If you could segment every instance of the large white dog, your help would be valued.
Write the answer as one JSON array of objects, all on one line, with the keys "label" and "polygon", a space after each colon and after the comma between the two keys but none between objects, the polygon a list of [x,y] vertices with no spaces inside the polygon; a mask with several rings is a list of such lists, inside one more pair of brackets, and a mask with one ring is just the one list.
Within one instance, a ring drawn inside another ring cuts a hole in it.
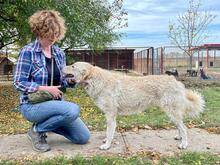
[{"label": "large white dog", "polygon": [[188,145],[187,138],[187,132],[186,127],[183,122],[183,118],[185,114],[192,116],[197,115],[204,110],[204,101],[201,95],[191,90],[186,89],[182,83],[176,80],[173,76],[161,75],[138,76],[138,77],[122,75],[122,74],[111,72],[85,62],[77,62],[70,66],[66,66],[63,70],[64,74],[69,74],[74,75],[76,83],[82,83],[86,91],[100,109],[105,113],[107,124],[106,140],[104,144],[100,146],[100,149],[107,149],[111,146],[116,126],[116,115],[125,115],[132,114],[143,111],[152,106],[158,106],[164,111],[177,126],[179,133],[178,137],[181,141],[178,147],[181,149],[185,149]]}]

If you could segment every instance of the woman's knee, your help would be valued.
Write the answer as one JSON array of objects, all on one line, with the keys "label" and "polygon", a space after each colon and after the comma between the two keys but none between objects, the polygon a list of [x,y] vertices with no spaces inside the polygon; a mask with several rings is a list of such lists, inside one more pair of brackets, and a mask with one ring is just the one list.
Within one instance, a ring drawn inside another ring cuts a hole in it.
[{"label": "woman's knee", "polygon": [[73,140],[73,143],[78,144],[87,144],[90,138],[90,133],[91,132],[87,131],[79,135],[78,136],[78,137]]},{"label": "woman's knee", "polygon": [[83,136],[83,137],[80,142],[79,144],[87,144],[90,138],[90,134],[86,136]]},{"label": "woman's knee", "polygon": [[72,103],[68,103],[66,113],[64,115],[65,119],[69,121],[74,120],[78,117],[79,117],[80,111],[80,107],[76,104]]}]

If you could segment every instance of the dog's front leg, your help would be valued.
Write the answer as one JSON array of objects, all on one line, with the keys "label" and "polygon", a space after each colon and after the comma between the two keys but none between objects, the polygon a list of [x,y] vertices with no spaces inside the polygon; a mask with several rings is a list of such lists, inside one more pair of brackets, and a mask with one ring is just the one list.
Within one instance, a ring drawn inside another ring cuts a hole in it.
[{"label": "dog's front leg", "polygon": [[111,116],[113,115],[106,114],[107,128],[106,135],[106,139],[105,144],[101,145],[100,148],[102,150],[106,150],[110,148],[114,135],[114,134],[116,127],[116,116]]}]

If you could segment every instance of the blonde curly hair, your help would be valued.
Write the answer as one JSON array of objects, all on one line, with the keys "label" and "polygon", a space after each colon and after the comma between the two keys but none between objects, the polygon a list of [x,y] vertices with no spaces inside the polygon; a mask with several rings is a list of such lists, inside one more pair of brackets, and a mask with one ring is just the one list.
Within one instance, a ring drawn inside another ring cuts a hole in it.
[{"label": "blonde curly hair", "polygon": [[31,30],[34,34],[36,37],[45,38],[51,37],[55,35],[55,38],[56,36],[57,40],[61,40],[64,36],[66,31],[65,22],[64,18],[60,15],[60,13],[54,10],[43,10],[35,12],[32,16],[29,17],[29,24],[31,28]]}]

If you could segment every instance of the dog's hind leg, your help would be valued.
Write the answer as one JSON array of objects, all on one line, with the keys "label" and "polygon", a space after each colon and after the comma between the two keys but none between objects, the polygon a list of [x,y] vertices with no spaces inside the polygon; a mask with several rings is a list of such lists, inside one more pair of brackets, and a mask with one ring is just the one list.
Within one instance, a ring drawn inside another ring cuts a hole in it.
[{"label": "dog's hind leg", "polygon": [[176,139],[181,140],[181,142],[178,146],[179,149],[183,149],[187,148],[188,144],[187,137],[187,129],[183,122],[183,114],[180,112],[182,112],[180,106],[178,109],[177,107],[174,109],[170,107],[166,107],[165,109],[164,107],[165,111],[170,118],[177,127],[179,134]]},{"label": "dog's hind leg", "polygon": [[105,150],[110,148],[114,135],[116,127],[116,115],[108,114],[104,115],[106,116],[107,125],[106,138],[105,144],[101,145],[100,148],[101,150]]},{"label": "dog's hind leg", "polygon": [[180,136],[180,129],[178,129],[178,132],[179,134],[174,137],[174,140],[181,140],[183,138]]},{"label": "dog's hind leg", "polygon": [[178,147],[180,149],[186,149],[188,145],[187,136],[187,129],[183,122],[184,121],[181,121],[177,123],[177,127],[179,131],[179,135],[181,140],[181,142]]},{"label": "dog's hind leg", "polygon": [[176,137],[177,140],[181,140],[181,142],[178,146],[179,149],[186,149],[188,145],[187,134],[187,129],[183,122],[182,117],[178,117],[176,116],[174,117],[173,115],[169,114],[169,116],[174,123],[175,124],[176,124],[179,134],[180,135]]}]

